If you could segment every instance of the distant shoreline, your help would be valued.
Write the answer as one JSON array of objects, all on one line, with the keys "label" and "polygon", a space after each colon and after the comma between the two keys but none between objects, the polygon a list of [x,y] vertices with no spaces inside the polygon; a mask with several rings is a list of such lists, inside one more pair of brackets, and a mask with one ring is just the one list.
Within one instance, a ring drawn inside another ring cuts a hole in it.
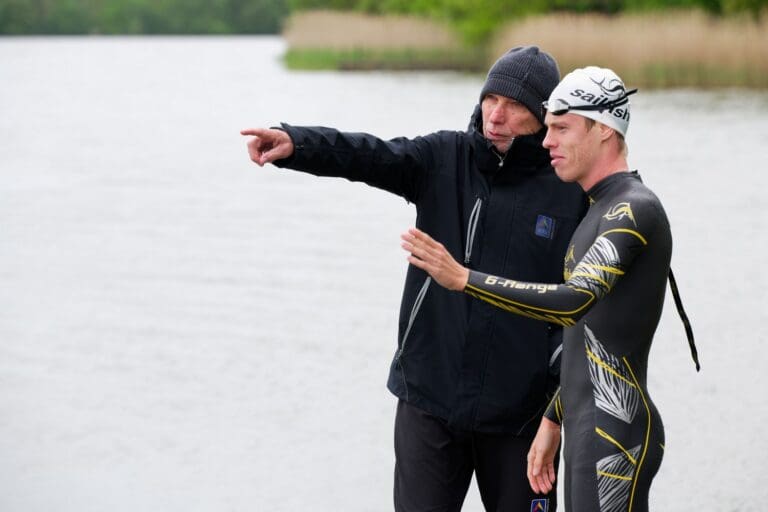
[{"label": "distant shoreline", "polygon": [[443,69],[470,72],[484,72],[492,62],[508,48],[524,44],[535,44],[555,55],[563,73],[577,67],[593,64],[611,67],[629,82],[644,87],[727,87],[768,88],[768,16],[756,21],[748,17],[715,18],[697,11],[676,11],[647,14],[624,14],[616,16],[560,14],[534,16],[509,23],[502,28],[485,48],[467,48],[447,26],[420,18],[363,15],[354,13],[319,11],[307,11],[292,15],[283,33],[288,45],[284,60],[291,69],[356,70],[384,69],[397,70]]}]

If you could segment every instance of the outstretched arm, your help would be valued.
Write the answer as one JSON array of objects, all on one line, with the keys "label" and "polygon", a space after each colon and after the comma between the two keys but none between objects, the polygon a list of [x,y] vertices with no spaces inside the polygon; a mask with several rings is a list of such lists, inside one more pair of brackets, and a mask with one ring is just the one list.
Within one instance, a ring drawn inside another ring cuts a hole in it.
[{"label": "outstretched arm", "polygon": [[442,245],[420,230],[412,228],[401,236],[403,249],[411,253],[407,258],[410,263],[428,273],[441,285],[451,290],[462,291],[511,312],[561,325],[573,325],[578,317],[584,314],[596,297],[591,292],[562,285],[551,284],[525,283],[493,276],[470,270],[459,264]]},{"label": "outstretched arm", "polygon": [[420,192],[429,180],[426,175],[436,168],[435,147],[439,148],[440,158],[453,158],[443,151],[451,141],[450,134],[435,134],[415,138],[397,137],[390,140],[383,140],[374,135],[360,132],[344,132],[328,127],[294,126],[283,123],[281,129],[269,129],[257,128],[240,131],[244,135],[253,136],[248,142],[248,150],[252,161],[261,166],[269,162],[280,168],[286,168],[323,177],[340,177],[356,182],[361,182],[399,195],[411,202],[417,202]]},{"label": "outstretched arm", "polygon": [[601,298],[610,291],[635,256],[647,243],[640,233],[627,229],[613,229],[604,231],[594,242],[577,265],[568,280],[563,284],[533,283],[513,280],[469,270],[455,261],[442,245],[420,230],[413,228],[402,236],[402,247],[411,253],[408,258],[409,263],[427,272],[441,285],[452,290],[462,291],[505,310],[524,316],[565,326],[574,325]]}]

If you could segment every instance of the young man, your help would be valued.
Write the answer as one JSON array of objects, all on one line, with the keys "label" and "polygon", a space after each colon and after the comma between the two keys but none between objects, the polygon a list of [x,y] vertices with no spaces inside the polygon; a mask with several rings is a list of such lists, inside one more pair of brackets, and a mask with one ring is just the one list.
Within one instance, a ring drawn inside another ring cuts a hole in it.
[{"label": "young man", "polygon": [[[365,133],[343,133],[330,128],[283,126],[282,130],[246,129],[250,158],[259,165],[269,163],[322,176],[336,176],[365,183],[402,196],[416,206],[416,225],[444,239],[448,251],[471,268],[484,268],[500,274],[516,271],[530,280],[558,281],[567,244],[585,208],[585,198],[578,187],[560,182],[549,165],[548,155],[541,145],[545,133],[541,105],[557,84],[560,75],[553,57],[535,47],[518,47],[504,55],[491,67],[468,131],[442,131],[413,139],[401,138],[385,141]],[[526,455],[550,394],[557,389],[561,332],[537,321],[509,315],[493,307],[434,285],[423,271],[409,267],[401,306],[398,342],[387,386],[399,398],[395,422],[395,510],[405,512],[459,512],[474,472],[486,510],[530,510],[537,505],[555,511],[554,492],[544,498],[533,493],[526,479]]]},{"label": "young man", "polygon": [[441,245],[416,228],[403,235],[403,244],[413,265],[428,272],[437,282],[451,290],[459,290],[518,315],[566,326],[563,342],[561,388],[548,409],[530,451],[528,473],[533,490],[549,493],[555,480],[554,456],[560,440],[560,420],[565,417],[565,508],[570,512],[648,511],[648,490],[661,462],[664,449],[664,426],[646,388],[648,353],[662,311],[672,247],[669,223],[659,200],[627,166],[625,137],[630,117],[629,92],[613,70],[587,66],[568,74],[552,93],[545,104],[547,132],[543,145],[549,150],[552,165],[561,180],[578,183],[590,196],[590,209],[572,237],[564,262],[564,284],[544,284],[556,281],[532,282],[523,278],[508,279],[471,270],[456,262]]}]

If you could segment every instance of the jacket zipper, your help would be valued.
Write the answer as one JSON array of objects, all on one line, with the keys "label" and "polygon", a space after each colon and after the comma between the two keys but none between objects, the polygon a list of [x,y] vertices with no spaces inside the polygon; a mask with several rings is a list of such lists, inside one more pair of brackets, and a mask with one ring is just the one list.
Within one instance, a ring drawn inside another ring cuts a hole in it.
[{"label": "jacket zipper", "polygon": [[401,343],[397,358],[400,359],[402,355],[411,329],[422,303],[432,279],[431,277],[427,277],[415,299],[409,318],[408,324]]},{"label": "jacket zipper", "polygon": [[405,389],[406,397],[406,402],[409,398],[409,393],[406,375],[404,366],[402,362],[402,357],[410,331],[421,306],[432,279],[431,277],[427,277],[414,302],[409,318],[408,324],[401,343],[396,359],[401,371],[402,378]]},{"label": "jacket zipper", "polygon": [[473,208],[469,218],[467,232],[464,261],[464,265],[470,263],[476,230],[479,219],[483,200],[478,197]]}]

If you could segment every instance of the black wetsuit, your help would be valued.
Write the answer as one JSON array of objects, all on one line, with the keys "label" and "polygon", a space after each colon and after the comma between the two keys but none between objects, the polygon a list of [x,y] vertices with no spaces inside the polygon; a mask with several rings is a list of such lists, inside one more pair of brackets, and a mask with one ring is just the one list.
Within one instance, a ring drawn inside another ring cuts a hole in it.
[{"label": "black wetsuit", "polygon": [[551,404],[546,416],[557,421],[564,417],[565,509],[569,512],[647,512],[650,484],[661,463],[664,447],[664,425],[646,389],[648,353],[662,311],[671,254],[672,242],[668,220],[659,200],[641,181],[637,174],[621,172],[605,178],[588,191],[592,205],[573,236],[565,259],[564,284],[542,284],[521,282],[472,271],[465,292],[515,313],[567,326],[564,336],[560,391]]}]

